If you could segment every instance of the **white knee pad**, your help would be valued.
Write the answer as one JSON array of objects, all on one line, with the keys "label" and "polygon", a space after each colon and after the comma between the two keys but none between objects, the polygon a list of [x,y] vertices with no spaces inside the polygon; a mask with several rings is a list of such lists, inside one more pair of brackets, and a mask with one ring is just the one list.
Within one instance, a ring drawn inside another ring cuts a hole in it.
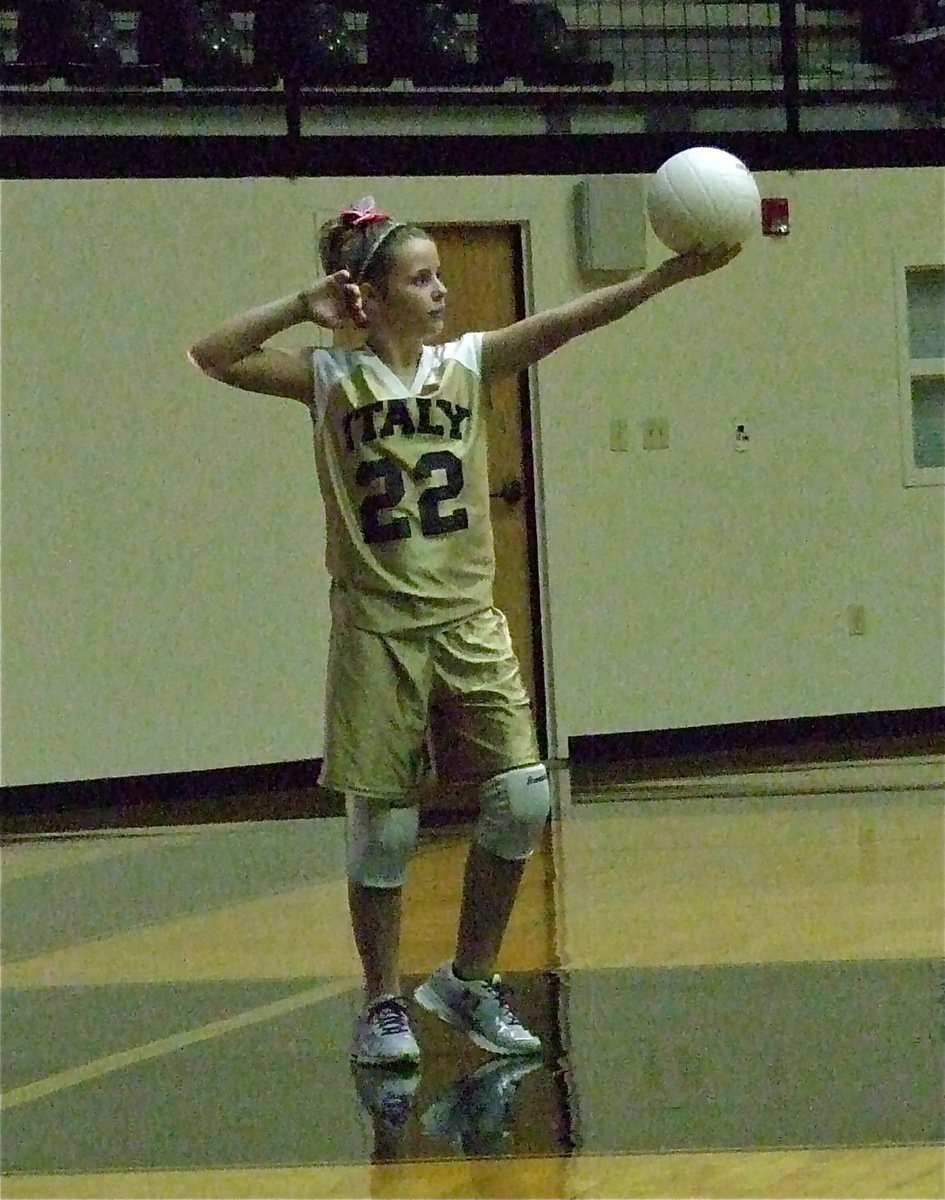
[{"label": "white knee pad", "polygon": [[494,777],[484,784],[480,793],[480,812],[474,836],[477,843],[498,857],[511,861],[525,859],[532,853],[540,838],[550,810],[550,793],[547,770],[543,763],[508,771]]},{"label": "white knee pad", "polygon": [[398,887],[403,883],[408,862],[416,844],[419,816],[417,807],[393,807],[387,802],[347,792],[346,797],[346,846],[348,878],[367,887],[384,888]]}]

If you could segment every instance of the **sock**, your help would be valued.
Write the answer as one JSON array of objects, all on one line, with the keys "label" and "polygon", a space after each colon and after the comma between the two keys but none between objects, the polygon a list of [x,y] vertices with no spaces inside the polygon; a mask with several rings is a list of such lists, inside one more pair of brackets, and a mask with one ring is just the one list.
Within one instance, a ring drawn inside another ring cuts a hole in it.
[{"label": "sock", "polygon": [[463,982],[491,982],[491,976],[485,977],[478,975],[470,976],[457,970],[455,963],[451,963],[451,970],[456,978]]}]

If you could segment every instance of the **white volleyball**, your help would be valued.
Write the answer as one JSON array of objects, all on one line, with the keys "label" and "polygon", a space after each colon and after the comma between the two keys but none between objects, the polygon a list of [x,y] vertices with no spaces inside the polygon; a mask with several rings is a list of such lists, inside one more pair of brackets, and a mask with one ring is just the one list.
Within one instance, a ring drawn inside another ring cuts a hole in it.
[{"label": "white volleyball", "polygon": [[720,247],[740,245],[760,226],[761,204],[759,189],[748,167],[734,155],[715,147],[694,147],[672,156],[655,173],[647,192],[647,214],[654,233],[663,244],[677,253],[709,251]]}]

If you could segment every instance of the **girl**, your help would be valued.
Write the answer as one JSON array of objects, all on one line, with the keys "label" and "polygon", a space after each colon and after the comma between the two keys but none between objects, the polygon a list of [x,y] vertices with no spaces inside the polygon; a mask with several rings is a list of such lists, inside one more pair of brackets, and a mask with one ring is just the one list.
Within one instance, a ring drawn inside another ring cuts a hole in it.
[{"label": "girl", "polygon": [[[615,320],[676,283],[720,269],[738,248],[675,257],[642,276],[597,290],[508,326],[439,345],[447,296],[435,243],[423,230],[380,214],[368,196],[323,228],[319,248],[326,276],[306,289],[231,318],[191,346],[188,357],[205,373],[237,388],[296,399],[310,408],[314,426],[316,463],[326,515],[332,625],[328,670],[324,759],[320,783],[345,794],[348,892],[353,932],[365,974],[365,1004],[355,1024],[352,1058],[365,1065],[416,1064],[420,1054],[401,992],[398,970],[401,888],[418,829],[417,790],[428,770],[428,722],[434,706],[447,717],[451,737],[464,745],[480,785],[480,810],[466,864],[455,958],[437,969],[414,993],[415,1000],[495,1054],[533,1054],[541,1043],[520,1021],[494,967],[526,861],[539,840],[549,812],[548,777],[539,757],[532,716],[504,618],[491,602],[494,564],[488,493],[486,433],[490,381],[526,368],[574,338]],[[364,333],[363,347],[289,351],[266,344],[276,333],[308,321],[336,330],[354,325]]]}]

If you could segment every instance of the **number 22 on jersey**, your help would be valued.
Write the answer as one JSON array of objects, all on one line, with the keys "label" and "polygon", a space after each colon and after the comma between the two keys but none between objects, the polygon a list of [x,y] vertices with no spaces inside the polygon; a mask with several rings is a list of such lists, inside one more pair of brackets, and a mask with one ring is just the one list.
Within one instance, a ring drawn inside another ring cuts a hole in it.
[{"label": "number 22 on jersey", "polygon": [[[403,540],[413,536],[410,521],[406,515],[393,516],[393,511],[406,495],[406,483],[403,468],[387,458],[372,458],[361,461],[356,474],[356,481],[359,486],[369,490],[359,508],[361,529],[366,543],[375,544]],[[468,528],[468,512],[463,506],[446,513],[440,511],[440,505],[461,495],[464,483],[462,461],[448,449],[429,451],[420,456],[412,473],[413,480],[419,484],[428,483],[418,494],[418,507],[421,534],[429,538]]]}]

